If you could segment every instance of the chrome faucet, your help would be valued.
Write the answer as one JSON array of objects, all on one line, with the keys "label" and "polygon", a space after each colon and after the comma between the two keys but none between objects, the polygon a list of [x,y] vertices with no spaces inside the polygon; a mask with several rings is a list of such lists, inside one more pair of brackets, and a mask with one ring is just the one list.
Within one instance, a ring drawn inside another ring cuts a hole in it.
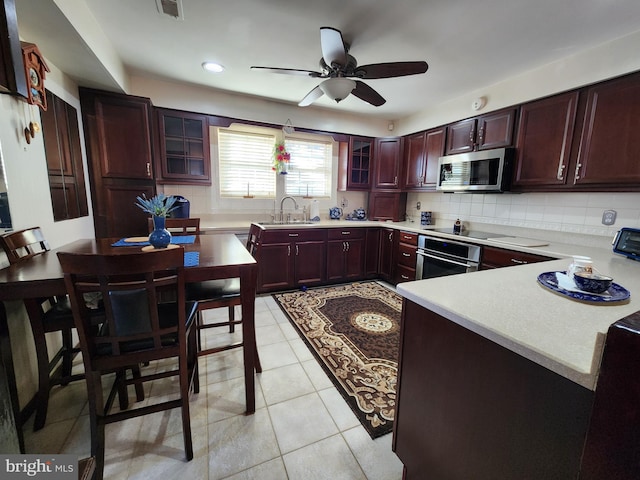
[{"label": "chrome faucet", "polygon": [[[285,200],[289,199],[293,201],[295,210],[298,210],[298,205],[294,198],[291,196],[287,196],[283,197],[280,203],[280,221],[285,224],[284,219],[284,214],[283,207]],[[286,223],[290,223],[289,219]]]}]

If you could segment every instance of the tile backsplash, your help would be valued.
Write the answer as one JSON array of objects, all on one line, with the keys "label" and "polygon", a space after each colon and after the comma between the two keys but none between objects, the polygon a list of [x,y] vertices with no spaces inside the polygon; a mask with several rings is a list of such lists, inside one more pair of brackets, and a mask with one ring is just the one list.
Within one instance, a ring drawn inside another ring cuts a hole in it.
[{"label": "tile backsplash", "polygon": [[[498,226],[530,228],[560,232],[611,237],[622,227],[640,228],[640,193],[574,193],[474,194],[412,193],[408,195],[407,208],[408,214],[418,223],[420,218],[419,211],[432,211],[436,224],[452,225],[457,218],[466,223],[492,224]],[[605,210],[616,210],[617,217],[614,225],[608,226],[602,224],[602,217]],[[415,208],[417,201],[421,203],[420,209]]]}]

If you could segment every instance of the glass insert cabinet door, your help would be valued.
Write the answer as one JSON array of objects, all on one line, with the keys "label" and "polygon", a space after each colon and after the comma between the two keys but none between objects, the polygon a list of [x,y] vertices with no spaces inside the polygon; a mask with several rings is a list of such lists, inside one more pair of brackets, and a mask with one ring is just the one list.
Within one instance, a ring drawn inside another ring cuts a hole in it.
[{"label": "glass insert cabinet door", "polygon": [[161,109],[157,109],[160,137],[160,143],[162,162],[161,168],[162,178],[167,184],[173,180],[183,182],[203,183],[210,182],[210,160],[208,126],[208,120],[206,116],[184,112]]}]

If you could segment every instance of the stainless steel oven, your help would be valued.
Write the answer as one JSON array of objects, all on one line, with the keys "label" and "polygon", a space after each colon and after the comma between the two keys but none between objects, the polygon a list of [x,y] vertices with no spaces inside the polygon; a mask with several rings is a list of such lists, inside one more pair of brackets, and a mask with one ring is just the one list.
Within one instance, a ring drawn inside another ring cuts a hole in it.
[{"label": "stainless steel oven", "polygon": [[416,274],[416,279],[418,280],[469,272],[477,271],[479,266],[480,259],[481,247],[476,245],[467,244],[445,239],[420,235],[418,239]]}]

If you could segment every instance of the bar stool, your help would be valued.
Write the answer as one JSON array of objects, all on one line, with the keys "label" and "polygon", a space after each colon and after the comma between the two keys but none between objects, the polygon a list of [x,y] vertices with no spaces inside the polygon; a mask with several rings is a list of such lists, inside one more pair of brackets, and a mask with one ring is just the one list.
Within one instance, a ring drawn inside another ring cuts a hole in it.
[{"label": "bar stool", "polygon": [[[184,301],[184,252],[182,248],[122,254],[79,254],[59,252],[58,257],[63,270],[81,345],[86,376],[91,434],[91,454],[96,460],[95,480],[103,479],[105,448],[105,425],[161,411],[177,408],[181,410],[183,436],[186,461],[193,459],[189,401],[189,393],[192,388],[195,394],[199,392],[197,355],[194,329],[197,303]],[[161,398],[130,410],[125,387],[175,376],[179,387],[178,399]],[[104,303],[104,317],[99,329],[94,328],[95,321],[84,301],[85,294],[100,293]],[[163,368],[150,370],[142,375],[128,378],[123,371],[131,366],[173,358],[173,363],[162,363]],[[103,377],[116,371],[114,382],[106,398],[103,392]],[[176,301],[159,303],[160,293],[171,291]],[[110,412],[117,393],[120,398],[120,412]]]},{"label": "bar stool", "polygon": [[[50,389],[56,385],[66,385],[70,382],[83,379],[85,374],[72,374],[72,365],[73,359],[81,350],[73,345],[72,334],[74,323],[68,297],[63,296],[48,298],[25,299],[24,303],[29,319],[36,351],[38,374],[38,390],[35,397],[35,405],[31,402],[22,412],[20,422],[22,426],[34,408],[36,413],[34,424],[34,432],[44,427],[46,420]],[[6,234],[0,237],[0,244],[6,254],[10,264],[25,261],[50,250],[48,243],[39,227],[34,227]],[[49,351],[46,340],[46,333],[60,332],[62,340],[62,347],[49,360]],[[59,363],[60,367],[56,369]]]}]

